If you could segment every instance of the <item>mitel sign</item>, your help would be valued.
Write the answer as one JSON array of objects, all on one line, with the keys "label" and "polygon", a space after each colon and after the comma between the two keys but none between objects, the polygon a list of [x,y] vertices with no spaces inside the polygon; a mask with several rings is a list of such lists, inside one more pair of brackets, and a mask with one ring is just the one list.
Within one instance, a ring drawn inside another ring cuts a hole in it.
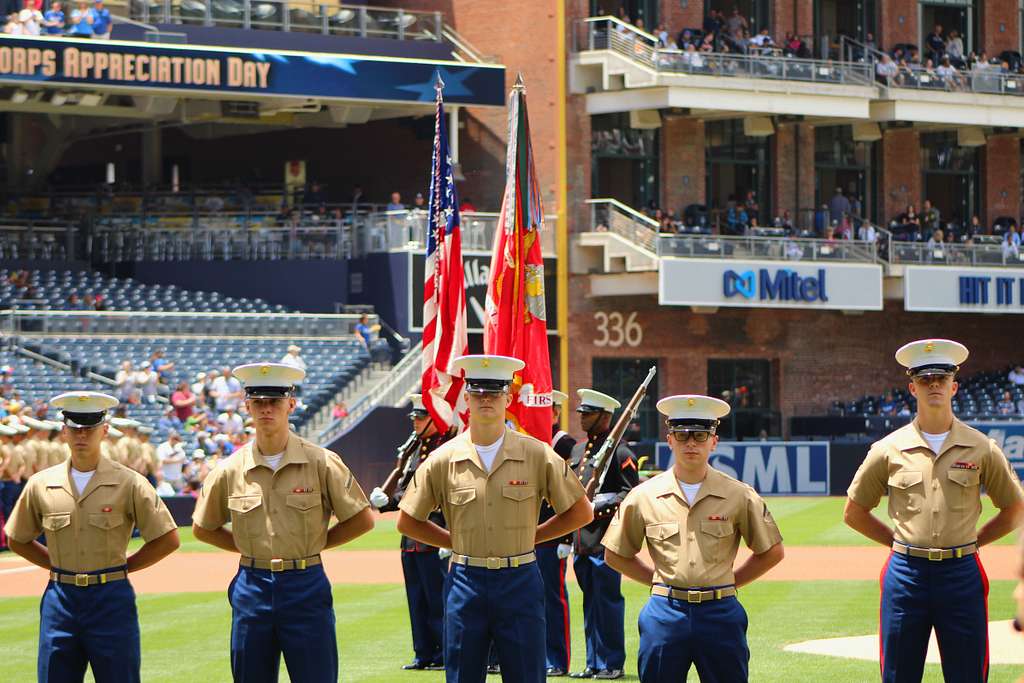
[{"label": "mitel sign", "polygon": [[659,304],[710,307],[755,307],[844,310],[881,310],[883,273],[878,263],[810,261],[804,262],[716,258],[672,257],[662,256],[659,260]]},{"label": "mitel sign", "polygon": [[740,296],[749,299],[758,299],[762,301],[776,301],[828,302],[826,287],[826,270],[820,267],[815,275],[803,276],[792,270],[784,268],[773,270],[762,268],[756,272],[751,269],[738,274],[735,270],[726,270],[723,276],[723,292],[726,297]]},{"label": "mitel sign", "polygon": [[[721,441],[710,456],[709,463],[713,468],[748,484],[762,495],[828,495],[830,490],[829,442],[729,442]],[[663,470],[672,467],[672,455],[670,446],[663,441],[657,444],[656,457],[658,467]]]}]

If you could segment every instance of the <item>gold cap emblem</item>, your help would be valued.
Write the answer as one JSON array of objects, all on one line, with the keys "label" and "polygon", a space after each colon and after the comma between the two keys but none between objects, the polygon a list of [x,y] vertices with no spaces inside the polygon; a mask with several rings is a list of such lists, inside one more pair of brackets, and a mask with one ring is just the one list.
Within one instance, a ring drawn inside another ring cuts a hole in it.
[{"label": "gold cap emblem", "polygon": [[81,402],[87,402],[89,399],[89,397],[83,395],[78,397],[78,401]]},{"label": "gold cap emblem", "polygon": [[935,346],[933,342],[929,342],[925,344],[924,351],[927,353],[934,351]]},{"label": "gold cap emblem", "polygon": [[694,406],[696,402],[694,398],[689,398],[687,401],[687,405],[690,407]]},{"label": "gold cap emblem", "polygon": [[270,370],[269,366],[261,366],[260,371],[260,375],[265,375],[269,374]]},{"label": "gold cap emblem", "polygon": [[490,363],[489,359],[485,358],[483,359],[482,360],[482,367],[487,368],[489,367]]}]

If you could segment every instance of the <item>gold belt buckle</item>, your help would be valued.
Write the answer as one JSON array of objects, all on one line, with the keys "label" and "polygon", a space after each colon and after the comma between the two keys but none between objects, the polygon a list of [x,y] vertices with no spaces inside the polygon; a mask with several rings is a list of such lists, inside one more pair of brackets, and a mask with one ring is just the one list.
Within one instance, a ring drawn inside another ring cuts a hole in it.
[{"label": "gold belt buckle", "polygon": [[688,603],[693,604],[700,604],[702,601],[702,591],[696,590],[688,590],[686,599]]},{"label": "gold belt buckle", "polygon": [[272,572],[279,572],[284,570],[284,559],[270,559],[270,568]]},{"label": "gold belt buckle", "polygon": [[295,568],[300,570],[304,570],[307,568],[307,564],[306,559],[302,559],[295,561]]},{"label": "gold belt buckle", "polygon": [[928,554],[927,559],[930,561],[940,561],[943,559],[942,554],[943,550],[940,548],[928,548]]},{"label": "gold belt buckle", "polygon": [[74,580],[75,586],[80,587],[85,587],[89,586],[89,574],[75,574]]},{"label": "gold belt buckle", "polygon": [[490,570],[494,570],[502,568],[502,558],[498,557],[486,557],[485,560],[485,567]]}]

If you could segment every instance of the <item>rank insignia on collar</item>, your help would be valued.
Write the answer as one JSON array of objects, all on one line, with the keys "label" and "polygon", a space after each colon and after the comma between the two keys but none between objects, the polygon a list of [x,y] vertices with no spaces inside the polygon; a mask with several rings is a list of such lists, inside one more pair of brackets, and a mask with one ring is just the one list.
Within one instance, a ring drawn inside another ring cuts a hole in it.
[{"label": "rank insignia on collar", "polygon": [[978,470],[979,466],[975,463],[963,461],[958,461],[950,465],[951,469],[972,470]]},{"label": "rank insignia on collar", "polygon": [[710,521],[727,521],[728,517],[724,515],[719,515],[709,515],[707,519]]},{"label": "rank insignia on collar", "polygon": [[528,485],[529,482],[525,480],[510,480],[507,485],[518,486],[523,486]]}]

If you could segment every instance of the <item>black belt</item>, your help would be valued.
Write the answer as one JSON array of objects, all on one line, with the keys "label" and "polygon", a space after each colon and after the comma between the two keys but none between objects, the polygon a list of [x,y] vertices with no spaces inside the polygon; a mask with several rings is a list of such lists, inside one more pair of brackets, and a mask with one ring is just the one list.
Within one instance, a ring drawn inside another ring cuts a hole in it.
[{"label": "black belt", "polygon": [[248,568],[268,569],[274,572],[297,570],[304,570],[310,567],[320,565],[322,561],[319,555],[300,559],[278,559],[262,560],[244,556],[240,557],[240,566]]},{"label": "black belt", "polygon": [[680,589],[667,586],[655,585],[651,587],[651,594],[685,601],[692,604],[698,604],[709,601],[716,600],[737,595],[737,590],[734,585],[715,589]]},{"label": "black belt", "polygon": [[63,573],[52,570],[50,572],[50,579],[60,583],[74,585],[80,587],[105,584],[109,582],[123,580],[127,579],[127,572],[123,570],[99,573]]}]

